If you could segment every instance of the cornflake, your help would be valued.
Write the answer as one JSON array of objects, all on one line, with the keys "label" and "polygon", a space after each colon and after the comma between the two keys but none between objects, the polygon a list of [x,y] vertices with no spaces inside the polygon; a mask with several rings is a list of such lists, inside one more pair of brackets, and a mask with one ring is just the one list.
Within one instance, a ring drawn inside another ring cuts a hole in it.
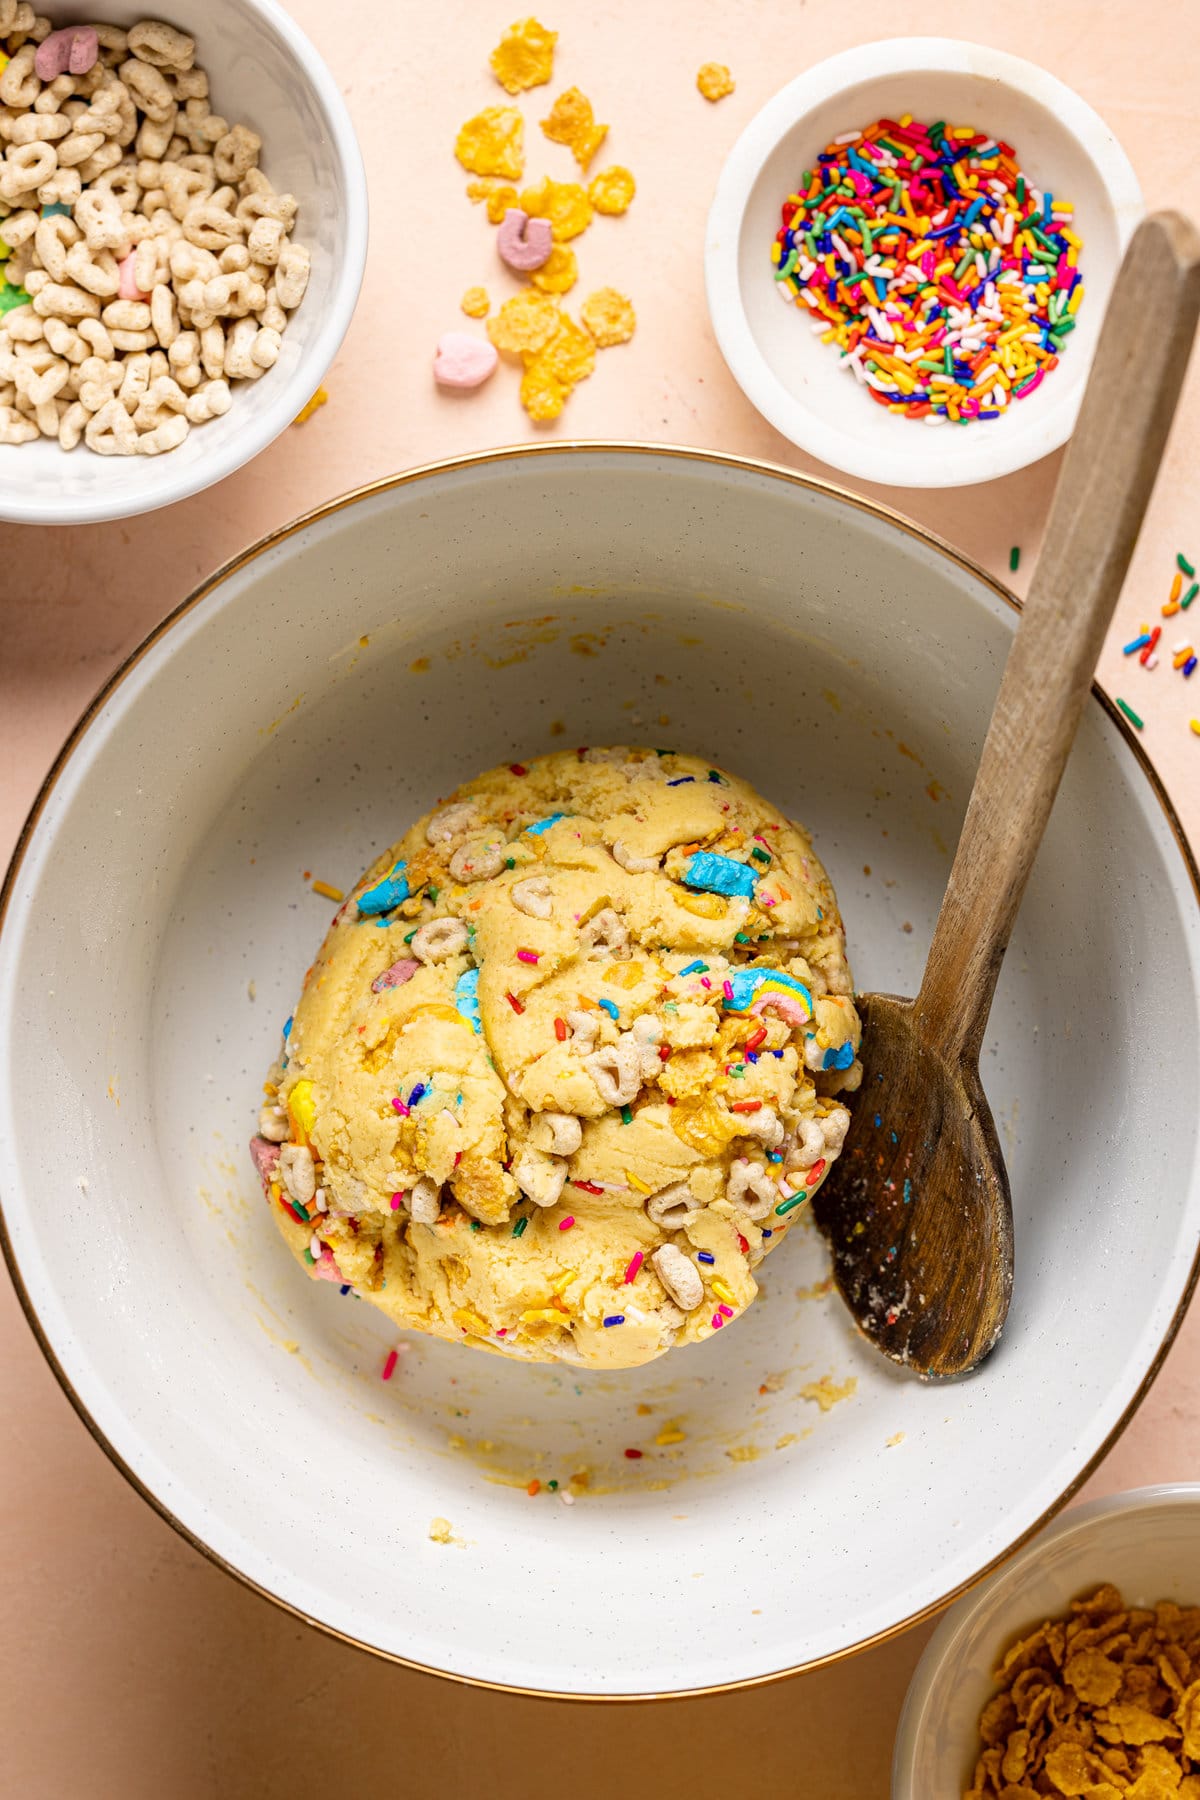
[{"label": "cornflake", "polygon": [[611,347],[628,341],[632,338],[636,325],[636,317],[631,301],[610,286],[595,291],[584,301],[580,309],[582,322],[598,347]]},{"label": "cornflake", "polygon": [[486,108],[463,124],[456,139],[455,154],[464,168],[478,176],[500,176],[515,180],[521,177],[524,169],[523,120],[520,112],[512,107],[494,106]]},{"label": "cornflake", "polygon": [[551,81],[553,68],[553,56],[558,34],[541,25],[535,18],[530,17],[512,24],[489,59],[494,76],[510,95]]},{"label": "cornflake", "polygon": [[636,192],[636,185],[632,172],[620,165],[610,165],[595,177],[587,190],[589,198],[596,211],[606,215],[621,215],[627,210]]},{"label": "cornflake", "polygon": [[496,316],[488,320],[486,328],[488,336],[497,349],[513,355],[538,353],[555,335],[559,326],[560,315],[558,307],[550,297],[531,290],[524,290],[503,303]]},{"label": "cornflake", "polygon": [[477,180],[467,184],[467,196],[472,203],[486,202],[486,214],[491,225],[500,225],[507,211],[517,205],[518,197],[516,188],[509,184],[494,180]]},{"label": "cornflake", "polygon": [[567,246],[555,245],[546,263],[539,269],[532,272],[530,278],[534,286],[549,294],[562,294],[568,292],[575,284],[578,274],[578,266],[575,252]]},{"label": "cornflake", "polygon": [[580,168],[585,172],[607,135],[608,125],[595,122],[592,104],[578,88],[572,87],[561,94],[554,103],[549,114],[541,123],[541,129],[547,138],[570,149]]},{"label": "cornflake", "polygon": [[520,206],[530,217],[541,217],[549,220],[555,242],[565,242],[577,236],[590,225],[593,215],[593,204],[587,191],[578,183],[560,183],[546,176],[537,187],[525,189],[521,194]]},{"label": "cornflake", "polygon": [[464,314],[471,318],[481,318],[486,316],[490,309],[490,300],[485,287],[473,286],[464,291],[460,304]]},{"label": "cornflake", "polygon": [[710,62],[702,65],[697,73],[696,85],[703,98],[714,103],[733,92],[736,85],[727,66],[718,63]]},{"label": "cornflake", "polygon": [[1047,1623],[1008,1649],[995,1675],[1000,1691],[986,1704],[979,1722],[980,1749],[973,1780],[964,1800],[1034,1800],[1043,1795],[1079,1796],[1095,1800],[1200,1800],[1200,1607],[1183,1608],[1166,1601],[1153,1608],[1127,1608],[1117,1588],[1107,1584],[1073,1605],[1068,1616]]}]

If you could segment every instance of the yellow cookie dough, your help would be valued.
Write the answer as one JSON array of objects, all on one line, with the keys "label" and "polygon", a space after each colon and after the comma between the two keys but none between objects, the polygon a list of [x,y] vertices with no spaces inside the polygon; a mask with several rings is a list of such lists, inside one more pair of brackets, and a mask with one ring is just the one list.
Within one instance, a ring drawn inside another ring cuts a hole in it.
[{"label": "yellow cookie dough", "polygon": [[755,1267],[779,1243],[842,1145],[849,1115],[835,1096],[860,1084],[859,1030],[837,901],[807,834],[740,780],[690,755],[620,747],[561,753],[491,771],[464,785],[375,863],[340,910],[310,971],[267,1090],[252,1154],[285,1240],[314,1277],[349,1285],[399,1326],[521,1357],[609,1367],[635,1366],[725,1327],[756,1297]]}]

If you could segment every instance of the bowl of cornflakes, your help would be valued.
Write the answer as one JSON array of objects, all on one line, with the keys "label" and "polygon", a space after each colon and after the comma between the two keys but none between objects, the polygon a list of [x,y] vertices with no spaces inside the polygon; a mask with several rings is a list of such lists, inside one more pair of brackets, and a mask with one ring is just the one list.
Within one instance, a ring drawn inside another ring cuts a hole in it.
[{"label": "bowl of cornflakes", "polygon": [[179,501],[227,477],[273,442],[313,401],[350,325],[365,266],[369,211],[363,163],[345,102],[321,57],[275,0],[205,0],[173,9],[170,24],[126,0],[92,0],[65,13],[56,0],[0,0],[0,98],[14,144],[0,171],[0,519],[30,524],[69,525],[134,516]]},{"label": "bowl of cornflakes", "polygon": [[[707,1337],[632,1368],[515,1359],[468,1313],[453,1340],[408,1330],[334,1278],[321,1248],[292,1256],[250,1157],[269,1070],[315,952],[367,865],[478,770],[627,744],[648,782],[668,786],[673,751],[706,758],[678,791],[691,820],[730,770],[811,830],[846,924],[850,967],[860,988],[915,994],[1018,612],[1005,588],[949,547],[879,506],[796,473],[707,451],[581,443],[484,452],[406,473],[331,502],[227,564],[135,650],[75,729],[50,774],[0,897],[0,1194],[9,1263],[60,1378],[112,1457],[193,1542],[291,1610],[381,1655],[499,1688],[613,1698],[735,1687],[845,1657],[944,1606],[1047,1520],[1124,1428],[1184,1315],[1200,1241],[1200,909],[1195,866],[1132,729],[1098,691],[1089,701],[1000,979],[980,1063],[1012,1182],[1018,1270],[1002,1343],[969,1382],[925,1384],[880,1357],[852,1325],[807,1206],[786,1201],[787,1237],[753,1272],[759,1295]],[[408,1026],[388,997],[403,969],[369,914],[349,925],[382,1028],[359,1045],[377,1070]],[[540,1326],[577,1301],[531,1265],[524,1217],[496,1241]],[[612,1008],[619,1014],[648,964],[614,954]],[[346,1018],[320,963],[308,991]],[[707,1067],[701,1049],[671,1058],[692,1081]]]},{"label": "bowl of cornflakes", "polygon": [[1009,474],[1060,448],[1073,429],[1112,281],[1143,208],[1136,176],[1114,133],[1083,99],[1049,72],[1008,52],[950,38],[910,37],[861,44],[813,65],[780,90],[748,124],[722,167],[705,232],[705,283],[715,335],[734,379],[770,424],[807,453],[861,480],[915,488],[963,486]]},{"label": "bowl of cornflakes", "polygon": [[1016,1800],[1058,1794],[1114,1800],[1127,1793],[1139,1800],[1195,1800],[1200,1793],[1200,1485],[1155,1486],[1102,1498],[1069,1511],[951,1609],[930,1641],[912,1680],[897,1734],[893,1765],[892,1800]]}]

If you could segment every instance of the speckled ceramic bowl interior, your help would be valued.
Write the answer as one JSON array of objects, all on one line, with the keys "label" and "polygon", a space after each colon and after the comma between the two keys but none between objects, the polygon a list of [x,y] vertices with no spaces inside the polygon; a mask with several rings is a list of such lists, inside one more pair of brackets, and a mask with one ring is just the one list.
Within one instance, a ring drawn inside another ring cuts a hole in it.
[{"label": "speckled ceramic bowl interior", "polygon": [[[386,1384],[380,1372],[394,1337],[383,1318],[329,1284],[306,1282],[275,1233],[246,1154],[262,1076],[329,914],[310,877],[343,886],[418,813],[477,769],[556,746],[612,741],[683,745],[739,770],[810,825],[839,890],[861,986],[914,992],[1015,616],[1001,592],[914,528],[802,478],[702,454],[571,447],[490,455],[411,476],[328,510],[238,562],[154,636],[93,711],[60,762],[12,873],[0,941],[0,1179],[11,1259],[61,1376],[113,1455],[184,1530],[232,1569],[310,1619],[378,1651],[459,1676],[553,1693],[622,1695],[738,1684],[832,1657],[896,1629],[972,1580],[1050,1512],[1122,1423],[1170,1337],[1189,1286],[1199,1233],[1200,932],[1193,877],[1137,750],[1099,702],[1090,705],[1002,976],[982,1066],[1010,1165],[1017,1220],[1017,1291],[1001,1348],[969,1382],[927,1388],[877,1359],[848,1326],[814,1232],[800,1231],[762,1267],[763,1299],[719,1337],[638,1372],[605,1375],[524,1364],[418,1338]],[[548,1487],[583,1471],[589,1484],[569,1508]],[[451,1542],[430,1541],[433,1518],[449,1520]]]}]

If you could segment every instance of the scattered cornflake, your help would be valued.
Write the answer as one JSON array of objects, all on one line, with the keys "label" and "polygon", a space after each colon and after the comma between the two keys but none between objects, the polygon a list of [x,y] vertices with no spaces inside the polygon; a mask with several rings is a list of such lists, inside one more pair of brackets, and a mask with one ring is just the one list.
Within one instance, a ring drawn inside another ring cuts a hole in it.
[{"label": "scattered cornflake", "polygon": [[715,103],[735,90],[735,83],[727,66],[719,63],[709,62],[701,65],[696,78],[696,86],[703,97],[710,102]]},{"label": "scattered cornflake", "polygon": [[759,1459],[763,1454],[761,1448],[754,1444],[745,1444],[732,1447],[726,1450],[725,1454],[728,1459],[738,1463],[748,1463]]},{"label": "scattered cornflake", "polygon": [[595,359],[595,348],[591,338],[566,313],[557,312],[558,325],[554,334],[540,351],[523,353],[525,369],[520,388],[521,400],[533,422],[547,422],[559,416],[575,385],[593,372]]},{"label": "scattered cornflake", "polygon": [[897,1432],[886,1440],[886,1447],[890,1448],[899,1446],[905,1439],[905,1433],[901,1432]]},{"label": "scattered cornflake", "polygon": [[785,1376],[779,1372],[765,1376],[758,1390],[760,1394],[780,1392],[785,1382]]},{"label": "scattered cornflake", "polygon": [[654,1442],[662,1448],[683,1442],[686,1438],[686,1434],[675,1421],[668,1421],[656,1436]]},{"label": "scattered cornflake", "polygon": [[319,387],[310,399],[296,416],[292,423],[298,426],[305,423],[323,406],[328,402],[328,393],[324,387]]},{"label": "scattered cornflake", "polygon": [[530,216],[549,219],[554,242],[565,242],[579,235],[590,225],[593,215],[593,203],[588,191],[575,182],[558,182],[547,176],[537,186],[524,189],[520,197],[520,208]]},{"label": "scattered cornflake", "polygon": [[448,1519],[438,1516],[431,1520],[428,1531],[429,1538],[434,1542],[442,1544],[449,1544],[453,1541],[451,1524]]},{"label": "scattered cornflake", "polygon": [[535,354],[551,341],[558,329],[560,315],[558,305],[549,297],[527,289],[506,300],[494,317],[488,319],[486,327],[488,337],[498,350],[512,355]]},{"label": "scattered cornflake", "polygon": [[517,206],[518,198],[517,188],[507,183],[490,180],[478,180],[467,184],[467,196],[473,203],[486,202],[486,215],[490,224],[497,225],[502,223],[507,211]]},{"label": "scattered cornflake", "polygon": [[588,198],[598,213],[613,216],[622,214],[628,209],[636,192],[636,184],[632,172],[620,165],[611,165],[598,173],[587,189]]},{"label": "scattered cornflake", "polygon": [[535,86],[548,83],[552,79],[554,49],[559,34],[549,30],[531,16],[511,25],[489,58],[491,68],[498,82],[511,96]]},{"label": "scattered cornflake", "polygon": [[999,1688],[983,1709],[979,1723],[979,1754],[966,1800],[1018,1800],[1042,1794],[1078,1796],[1093,1800],[1196,1800],[1200,1792],[1200,1609],[1163,1601],[1153,1608],[1127,1608],[1117,1588],[1107,1584],[1008,1649],[994,1675]]},{"label": "scattered cornflake", "polygon": [[473,286],[464,291],[460,303],[461,309],[466,316],[477,319],[485,317],[490,310],[490,300],[486,289],[480,286]]},{"label": "scattered cornflake", "polygon": [[609,347],[624,343],[632,339],[636,326],[636,316],[631,301],[612,287],[595,290],[583,303],[580,309],[580,316],[583,324],[599,347]]},{"label": "scattered cornflake", "polygon": [[547,138],[570,149],[579,167],[585,172],[608,132],[608,125],[595,122],[592,104],[576,86],[561,93],[555,101],[549,114],[541,123],[541,129]]},{"label": "scattered cornflake", "polygon": [[534,286],[546,293],[558,295],[566,293],[574,286],[578,276],[578,265],[574,250],[565,245],[554,245],[546,262],[541,268],[532,272],[530,278]]},{"label": "scattered cornflake", "polygon": [[500,176],[515,180],[522,176],[524,167],[523,118],[517,108],[494,106],[484,109],[463,124],[456,139],[455,156],[468,172],[481,176]]},{"label": "scattered cornflake", "polygon": [[835,1383],[830,1374],[817,1381],[809,1383],[799,1389],[802,1398],[817,1403],[824,1414],[830,1411],[836,1404],[849,1398],[857,1391],[857,1379],[853,1376],[840,1385]]}]

